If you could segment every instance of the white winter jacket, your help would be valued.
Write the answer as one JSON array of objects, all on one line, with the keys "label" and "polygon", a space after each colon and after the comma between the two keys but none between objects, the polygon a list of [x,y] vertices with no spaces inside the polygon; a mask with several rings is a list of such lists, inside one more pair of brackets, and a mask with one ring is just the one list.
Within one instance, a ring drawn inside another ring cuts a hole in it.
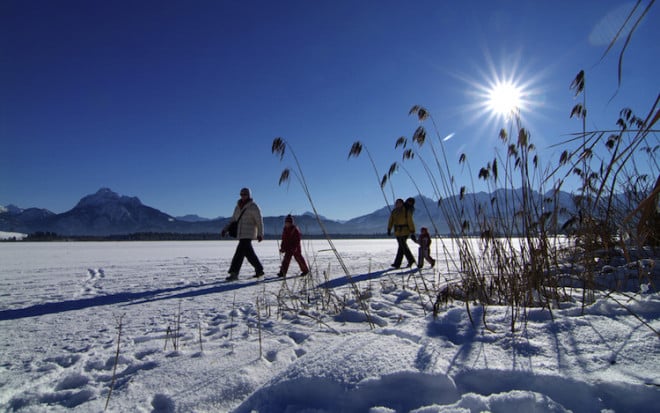
[{"label": "white winter jacket", "polygon": [[245,210],[238,223],[237,239],[257,239],[257,237],[263,237],[264,231],[263,220],[260,209],[256,203],[251,198],[242,208],[237,204],[232,216],[232,221],[237,221],[242,211]]}]

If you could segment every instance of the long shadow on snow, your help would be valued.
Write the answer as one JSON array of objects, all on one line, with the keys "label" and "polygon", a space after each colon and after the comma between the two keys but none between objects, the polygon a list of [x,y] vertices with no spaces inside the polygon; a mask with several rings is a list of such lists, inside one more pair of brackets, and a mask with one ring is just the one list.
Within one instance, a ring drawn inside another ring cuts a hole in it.
[{"label": "long shadow on snow", "polygon": [[[246,287],[249,287],[264,283],[281,282],[283,278],[271,278],[269,279],[255,280],[247,283],[231,282],[220,282],[213,286],[208,288],[201,289],[184,292],[178,294],[151,298],[149,297],[145,297],[140,301],[133,301],[124,305],[134,305],[163,300],[187,298],[200,296],[210,294],[224,292]],[[296,277],[286,277],[287,280],[291,279]]]},{"label": "long shadow on snow", "polygon": [[349,277],[345,276],[330,280],[319,285],[320,288],[334,288],[347,285],[347,284],[356,282],[365,281],[376,279],[381,277],[388,273],[392,275],[404,275],[411,274],[418,271],[417,269],[405,270],[402,272],[392,272],[392,269],[383,270]]},{"label": "long shadow on snow", "polygon": [[[163,300],[189,298],[204,295],[229,291],[240,288],[249,287],[264,283],[281,282],[284,280],[278,277],[252,281],[247,283],[226,283],[222,282],[218,285],[203,289],[193,290],[172,295],[157,297],[145,297],[140,301],[132,301],[125,305],[132,305]],[[391,270],[383,270],[381,271],[373,272],[350,277],[340,277],[326,282],[319,285],[318,288],[334,288],[346,285],[352,282],[366,281],[379,278]],[[395,273],[398,275],[404,275],[416,272],[418,270],[407,270],[401,273]],[[285,280],[291,280],[300,276],[287,276]]]},{"label": "long shadow on snow", "polygon": [[[229,291],[240,288],[249,287],[263,283],[282,282],[283,278],[269,278],[261,280],[256,280],[246,283],[221,283],[212,287],[184,292],[172,295],[157,297],[144,297],[139,301],[132,301],[125,305],[133,305],[163,300],[189,298],[204,295]],[[381,271],[373,272],[350,277],[342,277],[328,281],[319,285],[320,288],[336,288],[354,282],[365,281],[382,277],[383,275],[392,270],[383,270]],[[401,273],[397,273],[397,275],[413,273],[418,270],[411,270]],[[300,276],[287,276],[285,280],[290,280]]]},{"label": "long shadow on snow", "polygon": [[190,291],[186,293],[159,298],[158,295],[194,288],[197,287],[189,285],[139,292],[122,292],[114,294],[57,302],[49,302],[18,309],[0,310],[0,321],[34,317],[44,315],[84,309],[94,307],[125,303],[135,304],[158,300],[162,299],[190,297],[218,292],[228,291],[257,284],[258,281],[246,284],[227,283],[220,281],[215,286],[201,290]]},{"label": "long shadow on snow", "polygon": [[[260,283],[281,282],[281,279],[268,279],[264,280],[257,280],[247,283],[227,283],[221,281],[207,288],[194,290],[172,295],[158,296],[196,287],[191,285],[139,292],[122,292],[114,294],[57,302],[51,302],[33,305],[27,308],[0,310],[0,321],[41,316],[41,315],[54,314],[69,311],[81,310],[86,308],[125,303],[125,305],[132,305],[161,300],[194,297],[208,294],[219,293],[256,285]],[[334,288],[346,285],[352,282],[366,281],[381,277],[390,270],[383,270],[350,277],[342,277],[328,281],[318,286],[322,288]],[[295,277],[287,277],[288,280]]]}]

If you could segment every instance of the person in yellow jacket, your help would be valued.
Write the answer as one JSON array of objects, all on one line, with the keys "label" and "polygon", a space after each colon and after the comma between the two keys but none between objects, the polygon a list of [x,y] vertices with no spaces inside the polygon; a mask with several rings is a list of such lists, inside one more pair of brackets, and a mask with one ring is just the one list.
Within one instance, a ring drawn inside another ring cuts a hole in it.
[{"label": "person in yellow jacket", "polygon": [[408,262],[407,268],[415,264],[415,259],[406,242],[408,237],[415,234],[415,227],[412,212],[404,207],[404,203],[402,199],[397,199],[395,203],[395,207],[390,216],[388,223],[388,235],[392,235],[392,230],[394,227],[394,234],[397,240],[398,248],[394,262],[391,266],[394,268],[400,268],[404,255]]}]

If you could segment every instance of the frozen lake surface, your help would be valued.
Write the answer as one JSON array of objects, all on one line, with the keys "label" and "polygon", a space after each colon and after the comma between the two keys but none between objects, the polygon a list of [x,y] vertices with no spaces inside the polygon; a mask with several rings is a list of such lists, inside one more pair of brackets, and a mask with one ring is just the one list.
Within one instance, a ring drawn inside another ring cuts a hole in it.
[{"label": "frozen lake surface", "polygon": [[[253,269],[245,262],[238,282],[224,282],[236,241],[0,243],[0,410],[32,412],[53,411],[103,411],[108,402],[107,411],[178,412],[258,411],[385,412],[569,411],[657,411],[660,380],[660,296],[652,292],[600,297],[583,311],[577,300],[553,311],[529,309],[526,324],[515,334],[510,333],[508,307],[472,305],[473,325],[462,302],[455,302],[443,307],[437,319],[432,317],[432,295],[423,291],[422,284],[432,289],[452,277],[451,260],[441,256],[437,268],[418,271],[387,271],[396,251],[396,240],[334,240],[356,284],[350,284],[325,240],[302,241],[312,274],[297,278],[298,266],[293,260],[286,281],[276,278],[280,258],[276,240],[253,244],[267,272],[264,280],[252,279]],[[356,290],[364,301],[355,300]]]}]

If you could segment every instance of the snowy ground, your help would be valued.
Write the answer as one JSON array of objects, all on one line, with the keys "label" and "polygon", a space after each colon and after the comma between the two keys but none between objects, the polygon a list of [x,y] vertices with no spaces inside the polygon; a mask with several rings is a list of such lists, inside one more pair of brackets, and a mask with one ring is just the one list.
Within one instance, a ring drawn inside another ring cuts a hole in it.
[{"label": "snowy ground", "polygon": [[[265,281],[255,282],[252,269],[246,262],[238,283],[223,282],[236,242],[0,243],[0,410],[28,412],[60,411],[103,412],[112,385],[107,410],[115,412],[413,412],[657,412],[660,401],[660,339],[654,331],[660,330],[660,294],[650,293],[615,296],[626,308],[609,298],[599,298],[581,315],[580,304],[566,304],[551,315],[546,311],[530,309],[526,326],[514,335],[510,333],[508,307],[487,307],[485,328],[482,308],[471,306],[476,326],[471,324],[463,303],[456,302],[443,309],[434,320],[427,298],[413,289],[422,282],[419,274],[382,270],[388,268],[395,251],[395,239],[334,241],[366,299],[374,328],[370,328],[363,309],[354,301],[354,292],[325,241],[303,242],[314,272],[311,277],[289,277],[285,284],[274,276],[280,263],[275,240],[254,244],[267,272]],[[428,284],[443,282],[446,272],[441,264],[436,269],[424,268],[422,275]],[[297,264],[292,262],[289,275],[298,274]],[[333,317],[325,307],[337,308],[340,312]]]}]

